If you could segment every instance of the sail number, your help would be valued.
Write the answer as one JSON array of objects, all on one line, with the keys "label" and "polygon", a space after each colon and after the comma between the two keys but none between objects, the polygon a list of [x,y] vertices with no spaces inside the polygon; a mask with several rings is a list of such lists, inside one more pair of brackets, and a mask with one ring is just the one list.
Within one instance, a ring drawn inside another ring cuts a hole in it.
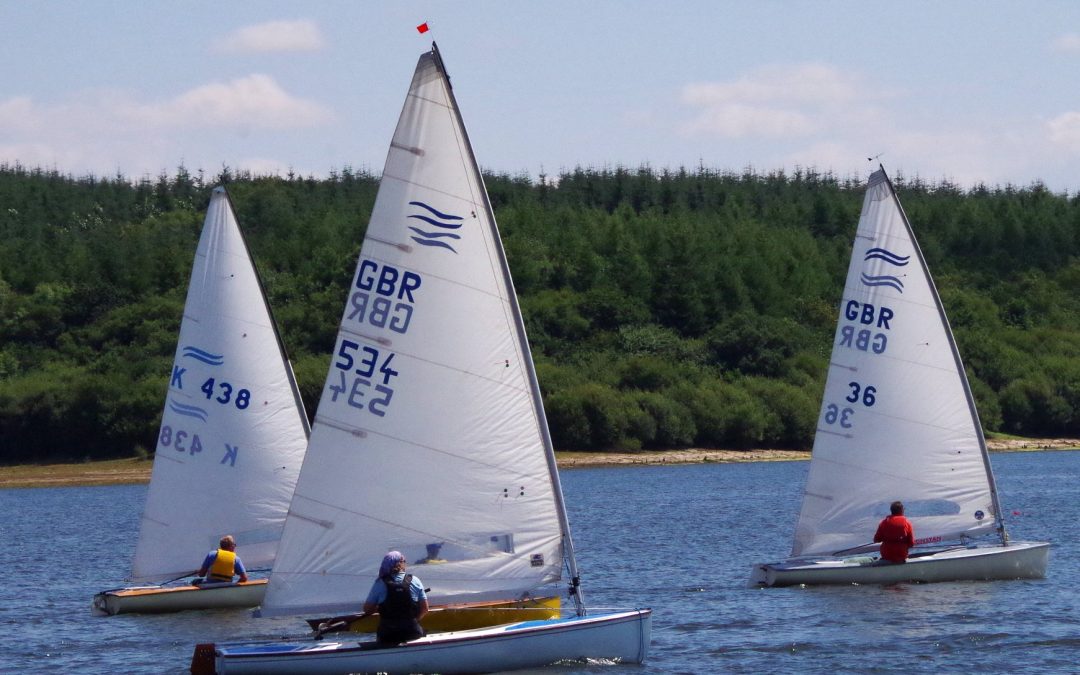
[{"label": "sail number", "polygon": [[413,272],[399,270],[393,266],[383,265],[366,258],[359,263],[355,284],[356,290],[351,294],[346,319],[403,334],[407,332],[413,313],[413,308],[415,301],[414,292],[420,288],[422,281],[421,277]]},{"label": "sail number", "polygon": [[[159,448],[171,448],[178,452],[189,454],[193,457],[203,451],[203,445],[198,434],[181,429],[174,429],[169,425],[162,425],[159,434]],[[238,456],[239,446],[224,442],[225,451],[219,464],[234,467]]]},{"label": "sail number", "polygon": [[339,383],[327,385],[332,393],[332,401],[337,402],[343,395],[347,404],[358,409],[366,409],[376,416],[384,416],[394,392],[390,385],[391,379],[399,374],[392,366],[394,352],[384,356],[378,349],[347,340],[342,340],[333,365],[338,369]]},{"label": "sail number", "polygon": [[372,298],[368,292],[356,291],[351,295],[348,319],[372,325],[379,328],[387,328],[393,331],[404,334],[407,330],[412,317],[413,306],[405,303],[392,303],[389,299],[382,297]]},{"label": "sail number", "polygon": [[[843,406],[833,403],[825,405],[824,418],[825,423],[829,425],[838,425],[845,429],[851,429],[854,425],[855,408]],[[843,399],[850,404],[860,404],[866,407],[872,407],[876,402],[877,389],[874,385],[863,386],[857,382],[849,382],[850,393]]]},{"label": "sail number", "polygon": [[[212,377],[204,381],[200,389],[208,400],[212,400],[224,405],[233,404],[238,409],[243,410],[249,407],[251,399],[251,392],[247,388],[236,389],[231,383],[219,380]],[[170,386],[183,391],[183,375],[187,373],[187,369],[174,364]]]},{"label": "sail number", "polygon": [[163,447],[171,447],[176,451],[189,453],[193,456],[203,450],[200,438],[198,434],[190,434],[186,431],[178,429],[174,431],[172,427],[168,425],[162,425],[159,435],[159,444]]},{"label": "sail number", "polygon": [[857,382],[849,382],[848,385],[851,390],[850,394],[844,399],[850,403],[857,403],[861,401],[864,406],[869,407],[873,406],[876,401],[876,387],[871,385],[864,388]]},{"label": "sail number", "polygon": [[208,400],[213,400],[223,405],[227,405],[231,402],[240,410],[246,409],[250,404],[251,392],[247,389],[243,389],[235,390],[235,398],[233,385],[227,382],[219,381],[215,381],[215,378],[208,378],[200,388]]}]

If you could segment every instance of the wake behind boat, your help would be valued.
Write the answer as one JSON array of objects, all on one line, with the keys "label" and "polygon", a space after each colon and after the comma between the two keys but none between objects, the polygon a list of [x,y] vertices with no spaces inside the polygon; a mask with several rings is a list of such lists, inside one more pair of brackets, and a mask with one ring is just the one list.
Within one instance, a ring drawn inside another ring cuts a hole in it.
[{"label": "wake behind boat", "polygon": [[196,253],[154,459],[152,474],[130,577],[137,586],[104,591],[94,596],[92,612],[99,615],[132,612],[167,612],[193,609],[257,607],[266,590],[266,579],[238,583],[191,585],[187,580],[224,533],[235,537],[238,555],[249,569],[271,566],[307,443],[309,427],[297,386],[253,262],[224,187],[214,189]]},{"label": "wake behind boat", "polygon": [[333,615],[361,608],[385,552],[402,551],[433,606],[526,601],[558,589],[565,567],[574,612],[562,618],[514,622],[512,612],[492,614],[501,627],[432,634],[405,644],[374,649],[374,643],[356,641],[209,645],[198,647],[192,669],[198,672],[472,672],[543,666],[564,659],[600,658],[638,663],[645,659],[650,638],[651,609],[587,614],[548,428],[522,318],[489,200],[439,53],[435,46],[419,60],[390,148],[335,346],[334,354],[261,614]]},{"label": "wake behind boat", "polygon": [[[1050,544],[1043,542],[1013,542],[1008,539],[983,432],[963,365],[937,292],[910,225],[883,167],[870,177],[849,266],[803,502],[789,560],[752,566],[750,585],[851,584],[1030,578],[1044,577]],[[871,539],[893,500],[901,500],[914,527],[916,546],[905,564],[882,561]]]}]

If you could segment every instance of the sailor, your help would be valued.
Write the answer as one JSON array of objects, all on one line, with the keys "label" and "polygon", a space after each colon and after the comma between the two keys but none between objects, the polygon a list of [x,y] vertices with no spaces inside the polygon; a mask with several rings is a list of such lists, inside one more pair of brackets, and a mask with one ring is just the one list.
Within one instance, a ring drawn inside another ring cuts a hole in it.
[{"label": "sailor", "polygon": [[904,507],[901,501],[894,501],[890,506],[890,515],[881,521],[872,541],[881,543],[880,551],[882,560],[894,563],[904,563],[908,557],[908,550],[916,544],[912,524],[904,515]]},{"label": "sailor", "polygon": [[[234,538],[230,535],[225,535],[220,540],[218,549],[210,551],[204,560],[202,566],[197,573],[201,577],[206,577],[205,582],[226,583],[232,582],[234,575],[238,576],[240,582],[246,582],[248,579],[245,568],[239,557],[235,554],[236,544]],[[196,586],[202,580],[196,580]]]},{"label": "sailor", "polygon": [[426,593],[421,581],[413,575],[405,573],[406,560],[399,551],[390,551],[384,557],[380,565],[379,576],[374,582],[363,607],[364,612],[370,614],[378,610],[380,617],[377,633],[378,642],[387,645],[395,645],[424,636],[425,632],[419,622],[428,613],[428,603]]}]

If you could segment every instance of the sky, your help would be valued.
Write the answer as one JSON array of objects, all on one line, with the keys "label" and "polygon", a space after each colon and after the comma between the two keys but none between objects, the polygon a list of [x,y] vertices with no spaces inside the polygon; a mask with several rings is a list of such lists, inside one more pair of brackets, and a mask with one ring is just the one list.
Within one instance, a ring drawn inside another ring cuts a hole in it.
[{"label": "sky", "polygon": [[535,177],[581,168],[628,168],[792,171],[799,167],[864,179],[879,161],[895,176],[950,181],[962,187],[1043,184],[1055,192],[1080,193],[1080,2],[1049,0],[856,1],[534,0],[413,1],[321,0],[317,2],[165,0],[0,0],[0,163],[57,170],[63,174],[155,178],[182,168],[215,176],[225,167],[264,174],[324,176],[347,167],[379,173],[419,55],[438,42],[478,159],[485,170]]}]

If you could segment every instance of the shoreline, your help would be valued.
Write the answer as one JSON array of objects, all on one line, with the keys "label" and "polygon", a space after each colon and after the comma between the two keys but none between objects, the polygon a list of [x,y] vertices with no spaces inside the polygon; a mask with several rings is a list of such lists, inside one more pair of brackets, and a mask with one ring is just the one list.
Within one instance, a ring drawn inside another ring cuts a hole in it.
[{"label": "shoreline", "polygon": [[[40,487],[77,487],[149,483],[152,465],[152,459],[129,458],[80,463],[6,466],[0,467],[0,489]],[[646,450],[631,452],[582,452],[556,451],[556,462],[560,469],[641,465],[761,462],[780,461],[804,461],[810,458],[810,450],[755,449],[751,450],[731,450],[690,448],[673,450]],[[987,446],[993,452],[1007,452],[1080,449],[1080,439],[988,439]]]}]

